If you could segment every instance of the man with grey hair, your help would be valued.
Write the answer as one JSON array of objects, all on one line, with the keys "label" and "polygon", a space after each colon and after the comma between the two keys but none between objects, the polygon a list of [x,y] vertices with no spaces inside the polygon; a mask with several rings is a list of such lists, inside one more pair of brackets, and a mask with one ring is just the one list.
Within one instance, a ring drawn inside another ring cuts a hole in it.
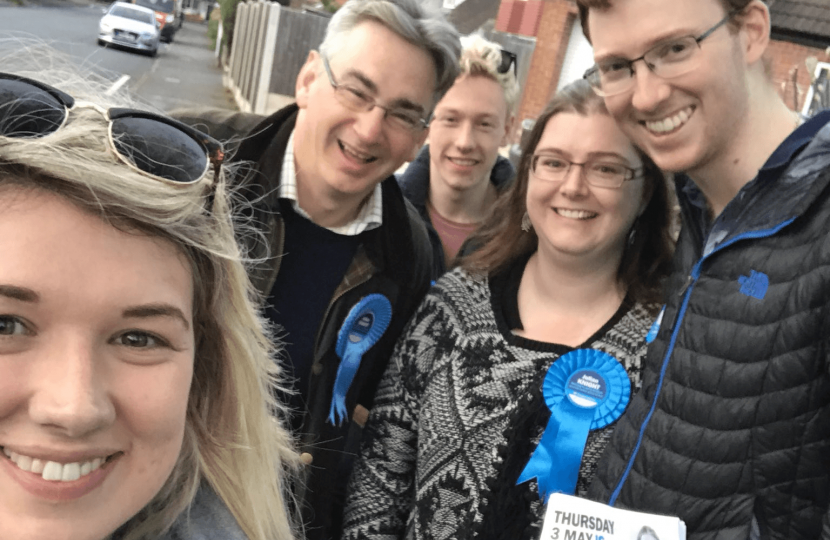
[{"label": "man with grey hair", "polygon": [[475,34],[463,37],[459,77],[437,105],[425,147],[399,178],[399,183],[404,194],[418,211],[428,231],[433,252],[432,277],[437,280],[452,264],[462,245],[489,213],[499,194],[505,190],[516,172],[510,161],[499,154],[499,148],[507,143],[513,127],[515,107],[520,96],[515,55],[481,36]]},{"label": "man with grey hair", "polygon": [[[296,80],[296,102],[256,124],[243,139],[233,159],[256,164],[243,183],[245,197],[255,202],[253,216],[264,234],[260,240],[250,239],[249,255],[265,261],[253,268],[250,277],[265,302],[265,314],[276,326],[285,345],[281,366],[293,386],[277,395],[292,408],[291,421],[305,467],[295,491],[304,518],[307,539],[326,539],[339,537],[344,492],[364,424],[379,380],[398,336],[430,284],[431,253],[426,231],[415,210],[406,203],[392,173],[406,161],[412,160],[423,143],[434,106],[457,78],[460,43],[456,30],[437,12],[433,13],[414,0],[348,0],[331,19],[321,49],[310,53]],[[241,125],[210,125],[210,119],[178,114],[183,120],[209,127],[215,136]]]}]

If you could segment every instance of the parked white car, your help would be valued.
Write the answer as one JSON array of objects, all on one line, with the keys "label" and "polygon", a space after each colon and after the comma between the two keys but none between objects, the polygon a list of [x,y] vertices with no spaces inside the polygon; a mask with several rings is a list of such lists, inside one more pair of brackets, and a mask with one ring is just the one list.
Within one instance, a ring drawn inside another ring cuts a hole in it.
[{"label": "parked white car", "polygon": [[155,17],[154,10],[118,1],[113,4],[102,18],[99,24],[98,44],[103,45],[107,43],[126,47],[145,52],[154,57],[158,50],[160,38],[160,26]]}]

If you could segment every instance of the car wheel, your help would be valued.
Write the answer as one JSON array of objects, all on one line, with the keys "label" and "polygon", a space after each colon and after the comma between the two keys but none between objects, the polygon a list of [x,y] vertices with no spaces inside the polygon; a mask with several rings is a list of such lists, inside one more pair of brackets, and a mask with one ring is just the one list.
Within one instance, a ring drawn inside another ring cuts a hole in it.
[{"label": "car wheel", "polygon": [[150,50],[149,53],[148,53],[150,57],[156,57],[158,52],[158,48],[157,48]]},{"label": "car wheel", "polygon": [[100,46],[105,46],[105,42],[103,40],[99,39],[97,39],[97,44]]}]

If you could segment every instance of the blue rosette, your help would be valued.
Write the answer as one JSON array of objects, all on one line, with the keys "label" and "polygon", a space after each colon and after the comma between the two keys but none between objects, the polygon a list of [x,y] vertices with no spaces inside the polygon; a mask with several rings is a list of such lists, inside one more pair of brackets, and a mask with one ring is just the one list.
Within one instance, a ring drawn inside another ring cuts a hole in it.
[{"label": "blue rosette", "polygon": [[392,305],[386,297],[380,294],[371,294],[361,299],[350,311],[339,331],[335,351],[341,359],[334,385],[332,399],[328,421],[334,425],[341,425],[344,419],[348,419],[345,401],[346,396],[360,364],[363,355],[379,340],[390,324],[392,315]]},{"label": "blue rosette", "polygon": [[518,479],[518,485],[536,477],[540,495],[546,501],[551,493],[558,492],[574,494],[580,465],[589,431],[605,427],[616,420],[624,411],[630,398],[630,381],[624,368],[614,357],[604,352],[592,349],[577,349],[558,358],[549,368],[543,382],[543,395],[551,415],[540,442]]}]

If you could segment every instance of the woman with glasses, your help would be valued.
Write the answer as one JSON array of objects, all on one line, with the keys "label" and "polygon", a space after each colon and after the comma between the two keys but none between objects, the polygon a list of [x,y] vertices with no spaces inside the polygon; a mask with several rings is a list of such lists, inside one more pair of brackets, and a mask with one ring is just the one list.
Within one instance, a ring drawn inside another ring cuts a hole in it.
[{"label": "woman with glasses", "polygon": [[[294,536],[281,491],[296,461],[287,432],[273,419],[271,343],[253,303],[235,232],[241,232],[230,213],[230,198],[221,169],[221,147],[212,139],[169,118],[142,111],[111,108],[118,104],[87,78],[57,72],[52,78],[39,69],[32,79],[0,72],[0,369],[0,539],[126,540],[149,539],[288,540]],[[61,90],[44,82],[49,78],[60,82]]]},{"label": "woman with glasses", "polygon": [[588,83],[580,80],[559,92],[539,117],[523,151],[516,180],[477,235],[478,249],[436,284],[409,323],[379,387],[352,482],[346,515],[347,538],[538,538],[546,496],[555,491],[584,495],[615,422],[638,386],[647,333],[659,310],[661,281],[667,273],[672,247],[669,225],[670,210],[666,184],[658,168],[624,136]]}]

